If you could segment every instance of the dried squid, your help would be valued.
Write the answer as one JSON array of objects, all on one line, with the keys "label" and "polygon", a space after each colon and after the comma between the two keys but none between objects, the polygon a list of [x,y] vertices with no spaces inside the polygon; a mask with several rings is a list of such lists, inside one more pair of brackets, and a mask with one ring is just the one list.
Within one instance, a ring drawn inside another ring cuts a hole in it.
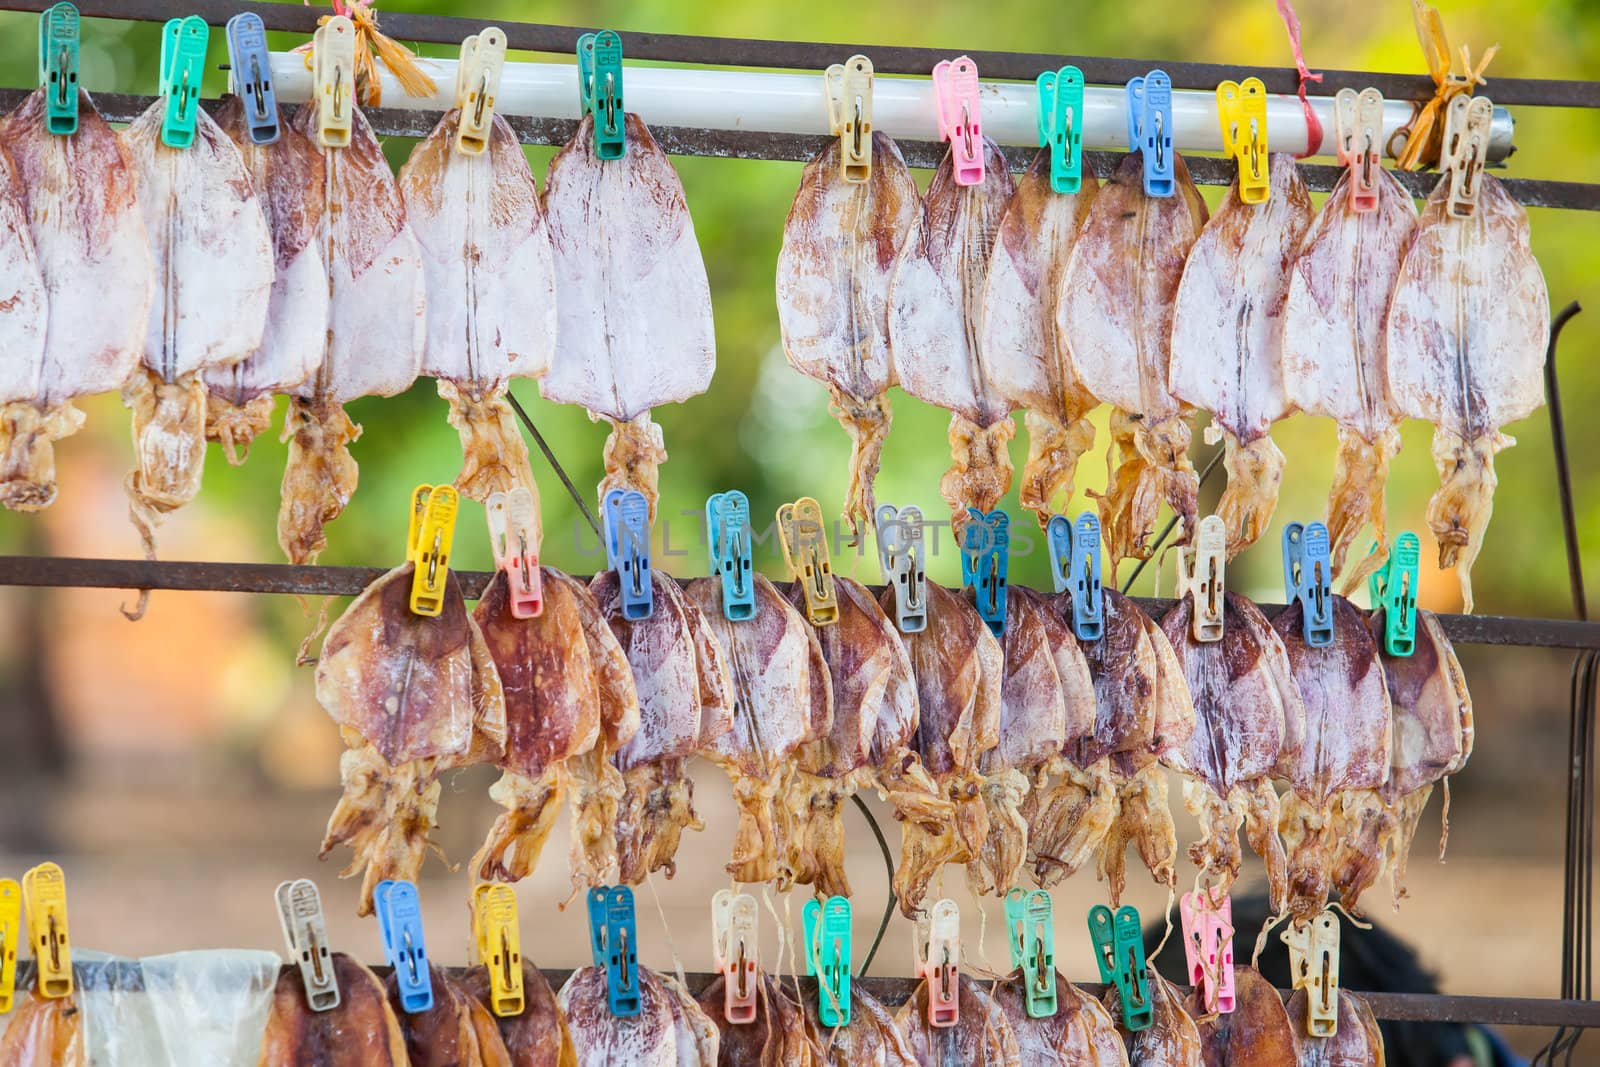
[{"label": "dried squid", "polygon": [[451,977],[437,967],[429,964],[433,1006],[424,1012],[408,1013],[401,1008],[397,974],[391,973],[386,983],[386,991],[405,1040],[409,1067],[510,1067],[509,1055],[489,1010],[464,992]]},{"label": "dried squid", "polygon": [[1446,209],[1452,175],[1447,173],[1429,196],[1394,290],[1387,327],[1388,383],[1400,414],[1434,422],[1432,453],[1442,483],[1429,503],[1427,519],[1439,548],[1440,567],[1457,567],[1465,611],[1472,612],[1471,568],[1479,552],[1492,510],[1495,453],[1515,442],[1500,429],[1530,414],[1544,402],[1543,366],[1549,337],[1549,305],[1544,277],[1530,249],[1527,213],[1492,175],[1478,174],[1478,204],[1469,218],[1453,218]]},{"label": "dried squid", "polygon": [[1289,1067],[1296,1062],[1296,1034],[1278,991],[1253,967],[1235,967],[1235,1008],[1229,1013],[1207,1013],[1202,994],[1193,991],[1185,1004],[1185,1009],[1196,1021],[1201,1043],[1201,1063],[1231,1067]]},{"label": "dried squid", "polygon": [[807,978],[798,981],[807,1030],[811,1037],[818,1067],[917,1067],[918,1062],[893,1016],[884,1005],[864,990],[859,983],[852,981],[850,995],[850,1023],[842,1026],[825,1026],[818,1015],[819,993],[815,980]]},{"label": "dried squid", "polygon": [[1088,392],[1072,366],[1056,315],[1069,259],[1099,185],[1087,167],[1078,193],[1061,194],[1050,188],[1050,150],[1041,150],[1018,182],[995,239],[984,288],[980,343],[992,385],[1015,407],[1024,408],[1029,447],[1020,487],[1020,503],[1045,521],[1071,496],[1078,459],[1093,445],[1094,431],[1086,416],[1099,402]]},{"label": "dried squid", "polygon": [[607,978],[605,968],[587,967],[574,972],[558,994],[558,1002],[572,1035],[577,1067],[609,1067],[618,1063],[641,1067],[711,1067],[718,1062],[718,1032],[716,1026],[674,980],[639,965],[637,972],[642,1010],[633,1017],[613,1016],[607,1002]]},{"label": "dried squid", "polygon": [[892,416],[886,390],[898,380],[889,349],[888,304],[890,285],[898,255],[917,221],[919,192],[897,146],[885,134],[871,133],[872,168],[868,182],[848,183],[841,174],[839,140],[833,140],[803,170],[799,189],[787,218],[777,266],[777,298],[780,333],[787,358],[795,369],[829,387],[833,414],[852,437],[850,480],[844,511],[854,531],[876,513],[873,485]]},{"label": "dried squid", "polygon": [[720,975],[705,988],[698,999],[699,1006],[719,1030],[719,1051],[716,1063],[730,1067],[819,1067],[821,1062],[807,1030],[804,1011],[785,990],[780,981],[759,972],[755,984],[756,1017],[752,1022],[736,1024],[729,1022],[724,1012],[727,977]]},{"label": "dried squid", "polygon": [[328,1011],[314,1011],[306,1004],[304,980],[296,967],[285,968],[279,975],[262,1045],[259,1067],[409,1067],[406,1043],[395,1014],[386,998],[384,983],[357,961],[342,953],[331,954],[333,975],[340,992],[340,1005]]},{"label": "dried squid", "polygon": [[997,986],[992,997],[1000,1006],[1017,1040],[1022,1063],[1031,1067],[1128,1067],[1128,1056],[1122,1039],[1110,1015],[1099,1001],[1073,986],[1064,975],[1058,973],[1056,986],[1058,1005],[1055,1013],[1041,1019],[1027,1015],[1023,989],[1024,976],[1019,975]]},{"label": "dried squid", "polygon": [[57,493],[53,443],[80,430],[84,417],[71,400],[118,389],[138,365],[143,350],[154,283],[152,257],[136,192],[137,180],[128,148],[95,109],[87,93],[78,92],[78,132],[64,136],[48,132],[46,88],[34,91],[0,123],[0,145],[9,161],[0,203],[0,224],[9,235],[3,258],[6,358],[0,376],[0,503],[13,510],[34,511],[51,504]]},{"label": "dried squid", "polygon": [[1116,409],[1111,418],[1114,464],[1106,493],[1100,500],[1100,512],[1113,571],[1124,557],[1148,558],[1158,512],[1163,499],[1183,522],[1183,540],[1193,533],[1197,507],[1198,481],[1188,456],[1191,437],[1186,406],[1168,389],[1174,304],[1186,258],[1207,220],[1207,211],[1180,155],[1173,158],[1174,196],[1152,197],[1144,194],[1141,153],[1126,155],[1096,196],[1070,257],[1056,314],[1058,337],[1064,338],[1076,375],[1091,395]]},{"label": "dried squid", "polygon": [[7,1067],[88,1067],[87,1041],[83,1033],[82,1016],[75,997],[45,998],[31,992],[19,999],[6,1025],[0,1028],[0,1065]]},{"label": "dried squid", "polygon": [[1299,1067],[1385,1067],[1384,1044],[1379,1026],[1365,1000],[1358,995],[1343,989],[1338,990],[1337,1032],[1330,1038],[1307,1036],[1307,1017],[1310,1003],[1307,991],[1302,989],[1294,992],[1286,1006],[1296,1044],[1297,1058],[1290,1062]]},{"label": "dried squid", "polygon": [[[521,964],[524,1000],[523,1010],[517,1015],[493,1018],[507,1052],[509,1067],[573,1067],[576,1061],[572,1041],[565,1018],[557,1004],[555,995],[544,975],[531,961],[524,957]],[[479,965],[468,969],[459,980],[460,991],[486,1009],[490,1007],[492,988],[486,966]]]},{"label": "dried squid", "polygon": [[[1199,1028],[1183,1006],[1176,988],[1151,967],[1148,982],[1152,1013],[1152,1024],[1144,1030],[1123,1033],[1130,1067],[1203,1067],[1202,1044]],[[1121,1002],[1118,990],[1113,986],[1104,993],[1103,1005],[1113,1018],[1121,1020]]]},{"label": "dried squid", "polygon": [[912,396],[952,412],[949,434],[953,463],[940,482],[957,530],[965,525],[969,505],[987,513],[995,507],[1010,487],[1013,469],[1006,446],[1015,432],[1009,401],[995,390],[979,338],[983,306],[983,283],[1002,217],[1013,192],[1013,181],[997,145],[984,138],[983,182],[969,186],[956,184],[952,154],[947,152],[925,195],[913,229],[902,248],[889,295],[889,336],[893,361],[903,389]]},{"label": "dried squid", "polygon": [[680,181],[668,159],[637,115],[626,115],[626,154],[619,160],[603,160],[595,153],[594,115],[584,117],[572,139],[551,161],[544,204],[554,255],[557,302],[557,347],[540,390],[548,401],[579,404],[612,425],[606,445],[601,495],[613,488],[636,489],[644,494],[655,517],[659,465],[667,458],[660,427],[650,419],[651,408],[697,396],[707,389],[715,367],[715,343],[708,280]]},{"label": "dried squid", "polygon": [[340,727],[346,750],[341,759],[342,796],[331,816],[320,852],[325,857],[336,845],[349,845],[355,854],[344,876],[365,870],[359,913],[371,914],[373,888],[384,879],[415,880],[424,858],[441,790],[440,775],[451,768],[499,760],[507,740],[506,703],[489,645],[466,607],[455,573],[448,573],[440,616],[428,617],[412,613],[409,601],[415,564],[407,562],[374,581],[330,628],[316,670],[316,698]]},{"label": "dried squid", "polygon": [[1169,382],[1174,397],[1211,413],[1213,424],[1205,433],[1209,444],[1223,437],[1228,484],[1216,508],[1226,527],[1229,559],[1254,542],[1268,525],[1279,494],[1285,457],[1269,437],[1270,426],[1293,409],[1284,387],[1282,324],[1292,267],[1313,216],[1311,200],[1294,158],[1280,153],[1269,156],[1270,196],[1264,204],[1247,204],[1240,199],[1237,179],[1189,252],[1174,304]]},{"label": "dried squid", "polygon": [[1023,1067],[1025,1062],[1021,1057],[1017,1039],[1000,1004],[989,992],[989,983],[981,983],[965,973],[957,976],[957,1020],[954,1026],[933,1027],[928,1020],[928,979],[924,980],[897,1013],[897,1025],[905,1036],[916,1062],[921,1065],[963,1064],[973,1067]]}]

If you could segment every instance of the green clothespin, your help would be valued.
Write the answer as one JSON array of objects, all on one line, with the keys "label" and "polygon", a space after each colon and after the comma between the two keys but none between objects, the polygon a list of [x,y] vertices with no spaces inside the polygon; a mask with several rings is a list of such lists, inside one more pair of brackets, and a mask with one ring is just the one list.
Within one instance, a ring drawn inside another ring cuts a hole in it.
[{"label": "green clothespin", "polygon": [[197,15],[181,19],[172,19],[165,24],[162,45],[159,90],[166,100],[161,136],[162,143],[176,149],[187,148],[193,143],[209,37],[209,25]]},{"label": "green clothespin", "polygon": [[1058,193],[1067,194],[1079,192],[1081,183],[1082,165],[1081,148],[1084,106],[1084,77],[1080,69],[1074,66],[1065,66],[1054,72],[1043,72],[1037,80],[1039,100],[1038,113],[1039,144],[1051,149],[1051,188]]},{"label": "green clothespin", "polygon": [[1005,911],[1013,970],[1019,970],[1023,989],[1025,1011],[1030,1018],[1047,1018],[1056,1015],[1057,999],[1053,936],[1053,903],[1048,893],[1041,890],[1028,891],[1018,887],[1010,890],[1005,899]]},{"label": "green clothespin", "polygon": [[612,30],[583,34],[578,40],[577,57],[579,74],[580,116],[594,115],[595,154],[602,159],[621,159],[624,155],[626,146],[622,72],[623,51],[619,35]]},{"label": "green clothespin", "polygon": [[1134,1032],[1149,1028],[1154,1022],[1139,914],[1132,906],[1124,905],[1114,913],[1105,905],[1096,905],[1088,912],[1088,923],[1102,982],[1115,985],[1119,992],[1124,1029]]},{"label": "green clothespin", "polygon": [[47,128],[51,134],[70,135],[78,130],[79,13],[74,4],[62,1],[43,11],[40,17],[39,36],[40,53],[39,76],[41,86],[45,88]]},{"label": "green clothespin", "polygon": [[818,1018],[825,1027],[849,1026],[851,1017],[851,903],[845,896],[832,896],[825,902],[814,899],[807,902],[803,911],[806,974],[816,976],[818,983]]},{"label": "green clothespin", "polygon": [[[1384,652],[1391,657],[1408,657],[1414,653],[1416,629],[1416,595],[1419,579],[1420,541],[1415,533],[1405,530],[1395,538],[1388,561],[1369,577],[1369,594],[1373,611],[1382,609],[1384,616]],[[1379,548],[1375,542],[1372,552]]]}]

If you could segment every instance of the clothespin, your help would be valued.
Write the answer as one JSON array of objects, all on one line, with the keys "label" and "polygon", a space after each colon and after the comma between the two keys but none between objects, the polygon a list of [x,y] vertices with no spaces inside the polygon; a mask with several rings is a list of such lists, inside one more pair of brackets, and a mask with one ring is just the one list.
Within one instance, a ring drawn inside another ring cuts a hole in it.
[{"label": "clothespin", "polygon": [[778,537],[786,564],[794,580],[799,583],[804,598],[809,621],[816,626],[832,624],[838,619],[838,604],[821,507],[814,498],[804,497],[792,504],[785,504],[777,510]]},{"label": "clothespin", "polygon": [[330,1010],[340,1005],[341,997],[331,962],[331,955],[323,910],[316,885],[309,878],[282,882],[275,893],[282,928],[290,956],[298,965],[304,985],[307,1004],[315,1013]]},{"label": "clothespin", "polygon": [[1075,525],[1063,515],[1051,516],[1046,532],[1055,592],[1072,591],[1072,618],[1074,633],[1082,642],[1099,640],[1103,632],[1101,530],[1098,517],[1092,511],[1078,515]]},{"label": "clothespin", "polygon": [[1408,657],[1414,652],[1416,627],[1416,597],[1419,578],[1420,540],[1414,532],[1404,531],[1395,538],[1388,559],[1383,566],[1369,577],[1369,594],[1372,610],[1384,611],[1384,652],[1391,657]]},{"label": "clothespin", "polygon": [[841,138],[841,177],[846,183],[859,184],[870,180],[872,158],[871,153],[873,74],[872,62],[865,55],[854,55],[844,64],[833,64],[824,73],[824,87],[831,133]]},{"label": "clothespin", "polygon": [[756,611],[752,579],[750,514],[748,500],[743,491],[732,490],[711,495],[706,504],[709,556],[711,573],[721,576],[724,613],[730,621],[743,621],[753,618]]},{"label": "clothespin", "polygon": [[542,611],[542,576],[538,556],[536,508],[532,492],[528,488],[520,487],[490,494],[485,504],[492,551],[497,569],[506,573],[512,617],[522,619],[538,618]]},{"label": "clothespin", "polygon": [[1124,1029],[1132,1032],[1147,1029],[1153,1023],[1153,1009],[1150,998],[1147,963],[1145,958],[1139,914],[1131,905],[1123,905],[1114,914],[1107,905],[1096,905],[1089,910],[1088,923],[1102,982],[1115,985],[1119,992]]},{"label": "clothespin", "polygon": [[1152,198],[1173,196],[1176,188],[1173,155],[1171,91],[1171,80],[1165,72],[1153,69],[1148,75],[1131,79],[1127,84],[1129,150],[1142,152],[1144,193]]},{"label": "clothespin", "polygon": [[330,18],[315,31],[312,42],[313,64],[313,99],[318,102],[317,133],[319,143],[325,148],[342,148],[350,145],[353,123],[356,34],[353,23],[343,15]]},{"label": "clothespin", "polygon": [[1207,888],[1184,893],[1180,899],[1180,915],[1190,984],[1203,993],[1206,1012],[1232,1013],[1236,1003],[1233,958],[1233,928],[1231,916],[1231,901],[1226,893]]},{"label": "clothespin", "polygon": [[24,938],[22,918],[22,892],[20,884],[12,879],[0,879],[0,1016],[10,1012],[13,1006],[18,948]]},{"label": "clothespin", "polygon": [[166,100],[161,136],[161,142],[171,148],[182,149],[189,147],[194,141],[201,88],[209,39],[209,25],[197,15],[184,18],[168,20],[164,29],[159,90]]},{"label": "clothespin", "polygon": [[525,1001],[517,903],[514,889],[503,883],[483,883],[474,888],[472,903],[472,920],[474,961],[485,966],[490,982],[490,1008],[497,1017],[513,1017],[523,1014]]},{"label": "clothespin", "polygon": [[592,887],[587,895],[592,949],[595,966],[607,968],[608,1005],[613,1015],[620,1017],[640,1015],[641,1005],[637,971],[637,937],[633,893],[627,886]]},{"label": "clothespin", "polygon": [[500,28],[491,27],[463,41],[457,69],[457,94],[456,105],[460,110],[455,149],[463,155],[481,155],[488,148],[496,99],[500,84],[506,55],[506,36]]},{"label": "clothespin", "polygon": [[1223,519],[1213,514],[1198,522],[1193,545],[1178,548],[1178,596],[1194,595],[1192,631],[1195,640],[1202,642],[1221,641],[1223,634],[1224,604],[1224,577],[1226,557],[1226,533]]},{"label": "clothespin", "polygon": [[1051,149],[1051,187],[1056,193],[1068,194],[1078,192],[1081,186],[1082,163],[1081,148],[1083,117],[1084,77],[1080,69],[1074,66],[1064,66],[1057,71],[1041,73],[1037,79],[1039,144]]},{"label": "clothespin", "polygon": [[379,882],[374,891],[373,902],[387,963],[393,968],[402,1009],[413,1015],[430,1010],[435,1002],[425,946],[419,898],[416,885],[410,881],[386,879]]},{"label": "clothespin", "polygon": [[580,117],[594,115],[594,140],[596,157],[607,160],[623,158],[626,150],[622,70],[623,55],[620,37],[615,31],[605,30],[598,33],[586,33],[579,38],[577,48],[580,101]]},{"label": "clothespin", "polygon": [[71,962],[64,875],[60,867],[51,861],[28,870],[22,879],[21,888],[26,914],[26,926],[36,968],[36,994],[42,998],[55,999],[71,996],[74,986]]},{"label": "clothespin", "polygon": [[1030,1018],[1047,1018],[1055,1015],[1057,1010],[1056,974],[1054,965],[1053,906],[1050,895],[1042,890],[1027,891],[1021,888],[1011,888],[1005,897],[1005,912],[1010,944],[1012,969],[1021,971],[1025,1011]]},{"label": "clothespin", "polygon": [[1006,592],[1009,555],[1009,516],[999,509],[986,514],[970,506],[967,510],[970,520],[964,532],[962,556],[963,584],[974,588],[977,611],[997,637],[1005,631],[1007,599]]},{"label": "clothespin", "polygon": [[925,980],[928,992],[928,1022],[934,1028],[954,1027],[959,1019],[958,992],[958,972],[960,957],[959,909],[953,900],[945,898],[936,902],[930,911],[918,919],[914,976]]},{"label": "clothespin", "polygon": [[985,176],[985,150],[980,118],[980,87],[976,65],[967,55],[954,60],[941,61],[933,68],[932,79],[936,105],[936,121],[940,140],[950,142],[954,179],[958,185],[968,186],[982,184]]},{"label": "clothespin", "polygon": [[226,23],[225,34],[229,57],[230,79],[233,93],[242,100],[247,135],[253,144],[264,145],[275,143],[280,137],[277,108],[264,24],[260,16],[252,12],[242,12],[231,17]]},{"label": "clothespin", "polygon": [[649,504],[643,494],[636,490],[611,489],[602,499],[602,508],[608,566],[618,574],[623,615],[631,622],[649,618],[653,612],[653,594],[650,547]]},{"label": "clothespin", "polygon": [[40,48],[39,79],[45,90],[47,130],[52,134],[69,135],[77,132],[79,97],[78,71],[80,48],[79,12],[73,4],[64,0],[41,12],[39,26],[39,44]]},{"label": "clothespin", "polygon": [[920,509],[914,505],[899,509],[892,505],[885,504],[878,507],[875,517],[875,531],[884,582],[894,589],[896,625],[902,633],[916,633],[926,628],[926,613],[925,546],[923,518]]},{"label": "clothespin", "polygon": [[1301,604],[1304,641],[1310,647],[1323,648],[1333,645],[1334,629],[1331,583],[1330,534],[1323,522],[1304,524],[1294,522],[1285,526],[1282,542],[1282,549],[1286,598],[1291,603],[1297,601]]},{"label": "clothespin", "polygon": [[[436,617],[442,612],[459,501],[459,495],[452,485],[433,486],[417,529],[414,545],[414,571],[410,599],[410,609],[419,616]],[[416,501],[420,488],[414,491],[412,521],[417,522]]]},{"label": "clothespin", "polygon": [[1376,209],[1378,202],[1376,171],[1381,166],[1379,158],[1379,142],[1383,125],[1383,97],[1377,89],[1368,87],[1359,93],[1349,88],[1341,89],[1335,96],[1335,121],[1336,149],[1339,162],[1349,169],[1349,208],[1356,213],[1367,213]]},{"label": "clothespin", "polygon": [[851,931],[852,909],[848,898],[835,895],[823,902],[812,898],[803,909],[806,974],[818,977],[818,1016],[824,1027],[849,1026],[851,1015],[852,935]]},{"label": "clothespin", "polygon": [[1448,106],[1440,168],[1450,172],[1450,185],[1446,205],[1448,215],[1454,218],[1471,217],[1476,210],[1481,176],[1489,144],[1493,114],[1493,103],[1486,97],[1469,97],[1463,94],[1455,96]]},{"label": "clothespin", "polygon": [[1338,1006],[1340,929],[1338,920],[1332,910],[1326,910],[1303,926],[1290,925],[1279,937],[1288,946],[1293,988],[1306,990],[1308,999],[1307,1036],[1329,1038],[1337,1034]]},{"label": "clothespin", "polygon": [[1248,204],[1266,203],[1270,195],[1265,87],[1260,78],[1250,77],[1240,83],[1229,80],[1221,82],[1216,89],[1217,107],[1225,153],[1234,157],[1238,164],[1238,188],[1241,201]]},{"label": "clothespin", "polygon": [[756,930],[758,912],[755,898],[747,893],[736,894],[724,888],[712,897],[712,914],[714,969],[724,977],[724,1015],[728,1023],[738,1025],[753,1023],[756,1019],[758,978],[756,956],[758,944]]}]

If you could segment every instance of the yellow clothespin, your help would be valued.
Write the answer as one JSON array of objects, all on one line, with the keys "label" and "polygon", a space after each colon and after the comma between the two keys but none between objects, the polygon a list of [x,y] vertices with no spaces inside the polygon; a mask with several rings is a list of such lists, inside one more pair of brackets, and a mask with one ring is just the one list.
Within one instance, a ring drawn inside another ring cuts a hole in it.
[{"label": "yellow clothespin", "polygon": [[406,545],[406,562],[416,563],[418,559],[418,546],[428,506],[434,487],[428,484],[420,484],[414,488],[411,498],[411,504]]},{"label": "yellow clothespin", "polygon": [[1224,583],[1226,553],[1226,526],[1219,516],[1211,515],[1198,522],[1193,544],[1178,548],[1178,597],[1193,595],[1192,632],[1195,640],[1202,642],[1220,641],[1223,636]]},{"label": "yellow clothespin", "polygon": [[488,148],[496,98],[498,94],[506,53],[506,37],[502,30],[492,27],[463,41],[457,72],[457,106],[460,112],[455,149],[464,155],[480,155]]},{"label": "yellow clothespin", "polygon": [[1259,78],[1251,77],[1242,82],[1224,81],[1216,88],[1217,106],[1225,153],[1237,159],[1239,196],[1244,203],[1255,204],[1266,202],[1270,194],[1268,154],[1266,96],[1264,84]]},{"label": "yellow clothespin", "polygon": [[833,624],[838,619],[838,603],[827,543],[827,533],[820,506],[814,498],[805,497],[791,504],[785,504],[777,510],[778,537],[785,562],[793,579],[799,583],[804,597],[807,617],[814,626]]},{"label": "yellow clothespin", "polygon": [[22,895],[20,886],[14,879],[0,879],[0,1016],[11,1011],[14,998],[17,951],[23,936],[22,913]]},{"label": "yellow clothespin", "polygon": [[37,994],[42,998],[55,999],[71,996],[74,987],[69,944],[64,873],[58,865],[48,862],[28,870],[22,881],[22,893],[26,907],[26,929],[36,964]]},{"label": "yellow clothespin", "polygon": [[474,961],[485,966],[490,980],[491,1008],[495,1015],[502,1017],[518,1016],[523,1012],[525,1003],[516,895],[510,886],[502,883],[485,883],[475,887],[472,905]]},{"label": "yellow clothespin", "polygon": [[832,134],[841,138],[841,177],[848,183],[865,183],[870,179],[872,118],[873,68],[871,61],[863,55],[854,55],[844,64],[835,64],[827,68],[824,77],[829,122]]},{"label": "yellow clothespin", "polygon": [[1451,100],[1446,113],[1444,138],[1440,161],[1441,168],[1450,172],[1450,184],[1446,205],[1448,215],[1455,218],[1468,218],[1474,213],[1477,205],[1481,174],[1485,162],[1493,116],[1493,104],[1488,98],[1457,95]]},{"label": "yellow clothespin", "polygon": [[312,46],[313,60],[312,67],[314,99],[318,102],[318,140],[323,147],[340,148],[349,146],[352,133],[356,60],[356,30],[350,18],[335,16],[327,20],[313,35]]},{"label": "yellow clothespin", "polygon": [[1293,924],[1280,935],[1289,952],[1292,982],[1294,989],[1305,989],[1308,999],[1307,1036],[1327,1038],[1337,1034],[1339,971],[1340,926],[1336,915],[1330,910],[1324,910],[1319,916],[1299,927]]},{"label": "yellow clothespin", "polygon": [[[429,494],[413,546],[415,569],[411,588],[410,607],[415,614],[433,617],[442,612],[454,531],[459,503],[458,493],[452,485],[437,485]],[[420,487],[413,495],[412,521],[417,522],[416,505]]]}]

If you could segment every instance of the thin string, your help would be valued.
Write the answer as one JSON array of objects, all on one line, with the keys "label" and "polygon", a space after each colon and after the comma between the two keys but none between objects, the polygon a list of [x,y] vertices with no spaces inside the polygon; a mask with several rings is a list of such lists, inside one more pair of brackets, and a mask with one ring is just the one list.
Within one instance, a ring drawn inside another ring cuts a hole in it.
[{"label": "thin string", "polygon": [[595,534],[603,541],[604,537],[599,523],[548,444],[519,401],[508,389],[505,395],[514,411],[543,454]]},{"label": "thin string", "polygon": [[688,988],[685,976],[685,972],[678,949],[672,936],[666,915],[654,882],[653,872],[646,875],[646,884],[650,890],[662,926],[663,936],[669,951],[677,980],[684,989]]},{"label": "thin string", "polygon": [[1307,151],[1296,155],[1297,160],[1319,154],[1324,136],[1323,127],[1315,110],[1309,103],[1307,92],[1307,82],[1323,82],[1323,74],[1309,71],[1302,51],[1300,23],[1291,0],[1276,0],[1277,8],[1286,28],[1299,77],[1298,94],[1304,113],[1307,131]]}]

